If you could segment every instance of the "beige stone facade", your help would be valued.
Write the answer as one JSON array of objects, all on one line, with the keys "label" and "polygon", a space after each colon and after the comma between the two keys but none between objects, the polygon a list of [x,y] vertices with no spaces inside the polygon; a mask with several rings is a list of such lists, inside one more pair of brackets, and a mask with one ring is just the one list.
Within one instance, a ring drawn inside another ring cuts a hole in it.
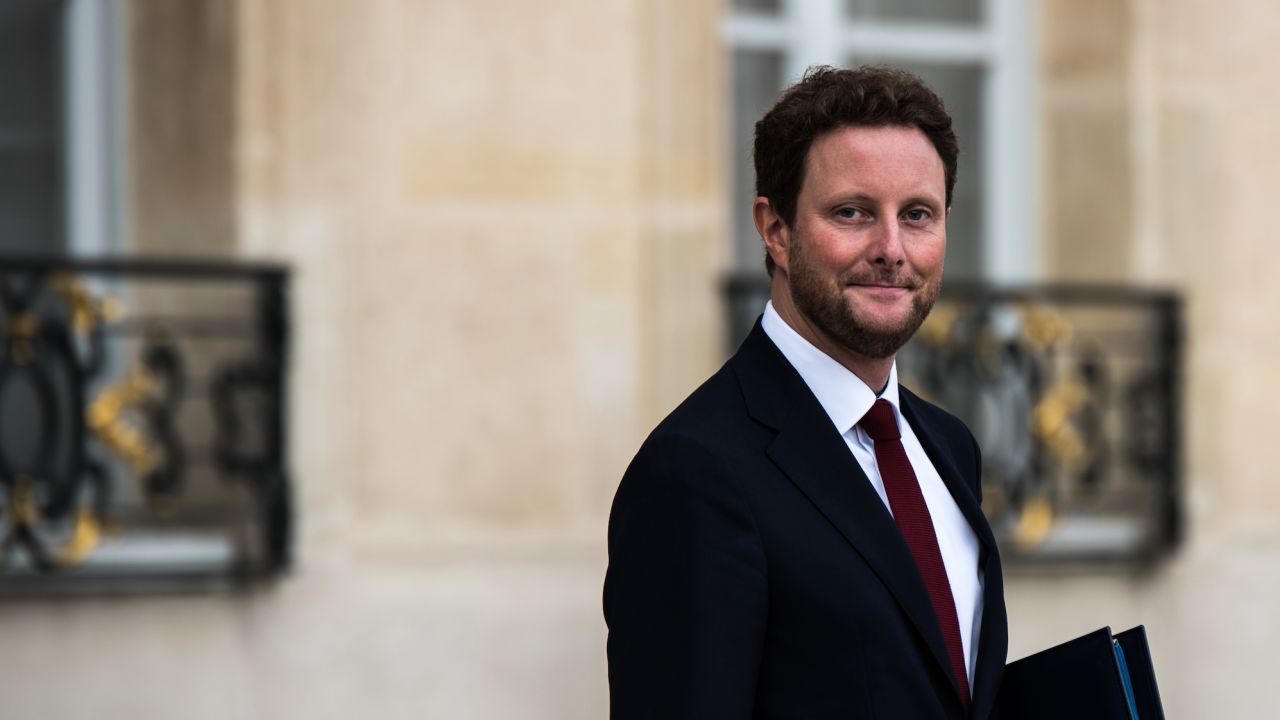
[{"label": "beige stone facade", "polygon": [[1270,420],[1280,396],[1280,332],[1269,319],[1278,285],[1270,279],[1280,265],[1266,217],[1280,183],[1273,161],[1280,146],[1274,131],[1280,121],[1280,82],[1266,69],[1280,50],[1280,10],[1268,3],[1127,0],[1120,2],[1043,2],[1045,137],[1046,275],[1052,278],[1120,282],[1178,288],[1185,300],[1184,447],[1189,518],[1188,540],[1175,558],[1148,577],[1015,578],[1008,593],[1013,656],[1090,626],[1148,624],[1169,716],[1242,717],[1266,715],[1270,646],[1280,634],[1270,600],[1280,588],[1280,484],[1274,481]]},{"label": "beige stone facade", "polygon": [[[551,2],[368,0],[130,0],[127,11],[132,245],[137,251],[280,259],[294,268],[291,428],[299,523],[296,570],[274,587],[245,594],[8,604],[0,621],[6,717],[302,718],[377,717],[584,719],[608,716],[601,594],[607,509],[619,475],[649,427],[723,360],[720,277],[730,258],[726,189],[728,82],[719,0],[562,0]],[[1192,527],[1182,551],[1150,576],[1012,576],[1008,583],[1012,658],[1102,625],[1149,625],[1170,717],[1255,717],[1266,712],[1270,646],[1280,635],[1280,483],[1273,481],[1270,409],[1280,403],[1280,332],[1272,321],[1280,262],[1268,217],[1280,187],[1280,89],[1270,69],[1280,57],[1280,8],[1268,1],[1040,0],[1039,33],[1043,152],[1045,277],[1177,286],[1187,298],[1186,456]]]}]

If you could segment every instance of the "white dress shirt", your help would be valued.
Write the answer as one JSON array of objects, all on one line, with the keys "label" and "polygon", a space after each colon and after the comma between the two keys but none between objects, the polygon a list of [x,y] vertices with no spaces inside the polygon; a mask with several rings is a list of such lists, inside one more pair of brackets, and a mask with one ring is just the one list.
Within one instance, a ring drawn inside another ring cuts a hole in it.
[{"label": "white dress shirt", "polygon": [[851,371],[810,343],[786,323],[769,302],[766,306],[762,321],[764,331],[804,380],[836,427],[887,509],[892,514],[876,461],[873,441],[857,423],[870,409],[878,397],[885,399],[893,406],[905,450],[918,481],[933,524],[954,599],[971,689],[975,668],[976,650],[972,641],[979,637],[983,605],[983,580],[979,566],[979,541],[900,410],[896,363],[892,366],[887,386],[879,396]]}]

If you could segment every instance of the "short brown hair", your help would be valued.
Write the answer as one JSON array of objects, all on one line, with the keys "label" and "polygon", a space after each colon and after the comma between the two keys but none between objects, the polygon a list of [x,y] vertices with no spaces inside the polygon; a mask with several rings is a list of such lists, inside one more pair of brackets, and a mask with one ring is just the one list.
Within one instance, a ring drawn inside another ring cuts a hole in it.
[{"label": "short brown hair", "polygon": [[[789,226],[795,225],[797,199],[805,176],[807,154],[814,140],[826,132],[849,126],[874,127],[897,126],[918,128],[930,141],[942,160],[945,172],[946,204],[950,208],[957,170],[958,147],[951,120],[941,99],[916,75],[905,71],[877,66],[864,66],[854,69],[838,69],[828,66],[814,66],[807,71],[802,80],[789,88],[772,108],[756,123],[753,149],[757,196],[767,197],[776,214]],[[771,275],[775,264],[766,251],[766,267]]]}]

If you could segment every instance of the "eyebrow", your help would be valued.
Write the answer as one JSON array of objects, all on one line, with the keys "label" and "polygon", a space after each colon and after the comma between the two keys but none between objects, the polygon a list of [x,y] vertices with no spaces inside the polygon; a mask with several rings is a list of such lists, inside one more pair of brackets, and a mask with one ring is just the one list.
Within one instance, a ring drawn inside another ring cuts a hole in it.
[{"label": "eyebrow", "polygon": [[910,196],[903,204],[908,205],[919,204],[927,206],[934,209],[944,209],[944,202],[927,195]]},{"label": "eyebrow", "polygon": [[[878,205],[879,201],[876,197],[862,193],[857,193],[849,195],[836,193],[825,204],[832,207],[851,202],[874,205]],[[935,210],[946,209],[943,201],[930,195],[913,195],[908,197],[903,201],[902,206],[906,207],[912,205],[924,205]]]}]

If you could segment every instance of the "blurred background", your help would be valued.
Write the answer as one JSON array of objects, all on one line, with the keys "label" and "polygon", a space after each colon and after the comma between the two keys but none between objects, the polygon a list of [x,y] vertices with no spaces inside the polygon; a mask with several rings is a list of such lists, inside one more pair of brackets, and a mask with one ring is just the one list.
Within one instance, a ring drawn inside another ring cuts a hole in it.
[{"label": "blurred background", "polygon": [[[0,575],[0,673],[5,718],[606,718],[608,697],[601,602],[608,506],[625,465],[651,427],[718,366],[759,309],[763,253],[750,227],[750,131],[755,120],[808,65],[885,62],[917,70],[941,92],[956,119],[963,150],[946,268],[951,305],[913,351],[920,385],[968,416],[988,448],[988,510],[1004,530],[1011,660],[1099,627],[1146,624],[1170,717],[1256,717],[1267,713],[1280,629],[1280,451],[1270,419],[1280,398],[1280,261],[1274,216],[1280,168],[1280,7],[1269,0],[570,0],[528,2],[401,0],[6,0],[0,7],[0,246],[8,364],[0,367],[5,569]],[[30,429],[53,406],[102,408],[107,420],[83,437],[95,482],[61,492],[48,477],[73,477],[82,464],[21,472],[73,447],[77,414]]]}]

